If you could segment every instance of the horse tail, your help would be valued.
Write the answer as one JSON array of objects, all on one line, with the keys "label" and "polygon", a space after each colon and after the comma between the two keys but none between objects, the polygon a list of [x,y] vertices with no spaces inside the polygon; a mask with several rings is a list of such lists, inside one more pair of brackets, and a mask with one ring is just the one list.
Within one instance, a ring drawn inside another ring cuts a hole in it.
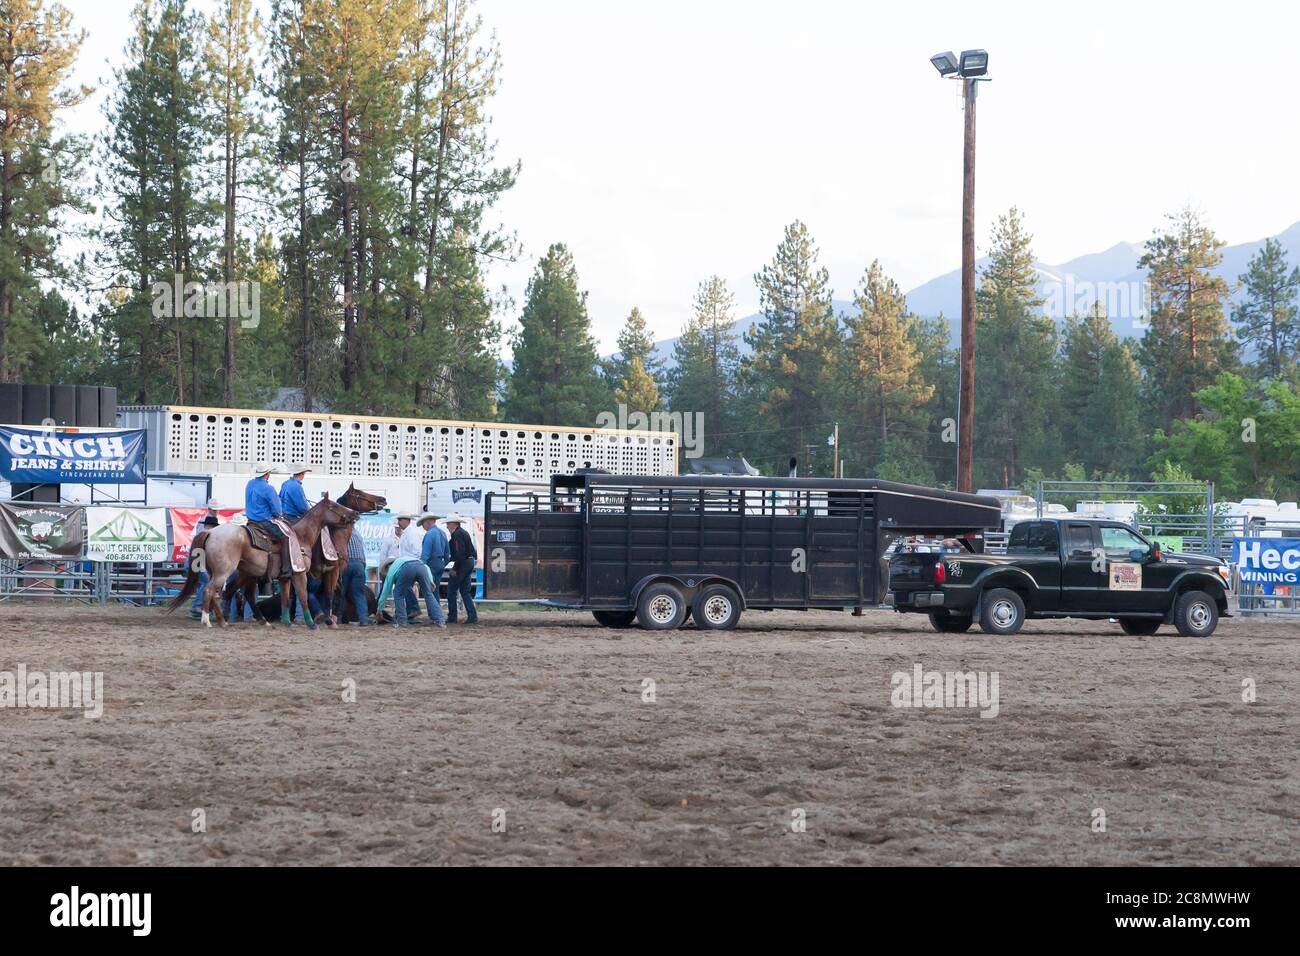
[{"label": "horse tail", "polygon": [[167,607],[167,613],[172,613],[186,601],[191,599],[197,590],[199,581],[199,574],[191,567],[188,571],[184,585],[180,592],[170,601]]},{"label": "horse tail", "polygon": [[187,570],[187,575],[184,585],[181,590],[168,604],[166,613],[170,614],[187,601],[191,599],[197,590],[199,581],[199,575],[192,565],[192,559],[196,549],[200,549],[204,546],[208,533],[204,531],[196,534],[192,540],[190,548],[190,563]]}]

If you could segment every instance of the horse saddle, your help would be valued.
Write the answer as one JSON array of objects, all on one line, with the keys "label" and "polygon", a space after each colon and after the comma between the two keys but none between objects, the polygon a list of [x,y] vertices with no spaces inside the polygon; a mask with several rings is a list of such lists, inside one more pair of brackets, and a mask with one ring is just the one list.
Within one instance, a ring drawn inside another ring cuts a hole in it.
[{"label": "horse saddle", "polygon": [[[290,550],[293,573],[302,573],[306,571],[306,564],[303,558],[303,551],[299,540],[292,527],[282,520],[274,519],[278,528],[288,536],[291,546]],[[280,554],[280,543],[274,540],[263,530],[250,524],[245,526],[251,545],[255,548],[274,554]]]}]

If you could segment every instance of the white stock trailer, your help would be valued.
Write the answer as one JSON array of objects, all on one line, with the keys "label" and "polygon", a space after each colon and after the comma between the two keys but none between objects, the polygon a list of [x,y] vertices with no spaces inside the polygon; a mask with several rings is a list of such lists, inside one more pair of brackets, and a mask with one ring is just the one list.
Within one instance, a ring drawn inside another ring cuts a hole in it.
[{"label": "white stock trailer", "polygon": [[[340,494],[349,484],[385,495],[391,512],[419,512],[428,505],[429,484],[454,479],[505,479],[513,494],[535,486],[548,491],[551,476],[590,467],[630,475],[677,475],[679,438],[672,432],[535,425],[165,405],[118,406],[117,426],[147,430],[147,471],[211,477],[210,495],[223,507],[242,507],[244,488],[253,465],[264,460],[281,465],[305,462],[312,470],[304,484],[309,499]],[[123,487],[122,499],[143,500],[145,489]],[[191,496],[202,494],[195,484]]]}]

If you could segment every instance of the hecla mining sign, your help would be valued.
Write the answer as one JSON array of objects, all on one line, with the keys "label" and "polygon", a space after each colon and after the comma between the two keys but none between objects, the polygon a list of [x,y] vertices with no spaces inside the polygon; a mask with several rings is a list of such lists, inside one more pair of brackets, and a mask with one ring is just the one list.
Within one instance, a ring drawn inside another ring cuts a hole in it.
[{"label": "hecla mining sign", "polygon": [[0,426],[0,477],[10,482],[27,483],[88,483],[139,484],[145,482],[146,433],[143,429],[123,430],[36,428]]},{"label": "hecla mining sign", "polygon": [[1300,538],[1278,538],[1236,537],[1233,544],[1233,561],[1237,566],[1242,583],[1261,584],[1300,585]]}]

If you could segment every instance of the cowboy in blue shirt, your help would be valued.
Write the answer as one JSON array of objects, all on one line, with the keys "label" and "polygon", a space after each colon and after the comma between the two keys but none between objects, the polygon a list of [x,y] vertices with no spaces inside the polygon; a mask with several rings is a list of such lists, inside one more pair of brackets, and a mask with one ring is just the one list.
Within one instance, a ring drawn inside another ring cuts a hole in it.
[{"label": "cowboy in blue shirt", "polygon": [[[450,559],[450,551],[448,537],[436,524],[437,516],[426,512],[416,523],[424,532],[421,549],[421,559],[425,565],[429,567],[434,595],[437,601],[439,588],[445,568]],[[441,608],[439,604],[439,612],[441,615]]]},{"label": "cowboy in blue shirt", "polygon": [[275,523],[273,519],[283,517],[283,510],[280,497],[269,482],[269,475],[283,473],[278,467],[265,463],[259,463],[253,468],[254,477],[247,483],[245,491],[245,516],[248,524],[256,527],[265,532],[272,540],[280,542],[282,551],[281,576],[287,576],[292,573],[288,538]]},{"label": "cowboy in blue shirt", "polygon": [[291,477],[283,483],[278,494],[285,518],[292,524],[303,516],[310,508],[302,484],[302,477],[311,470],[304,464],[295,464],[290,469]]}]

